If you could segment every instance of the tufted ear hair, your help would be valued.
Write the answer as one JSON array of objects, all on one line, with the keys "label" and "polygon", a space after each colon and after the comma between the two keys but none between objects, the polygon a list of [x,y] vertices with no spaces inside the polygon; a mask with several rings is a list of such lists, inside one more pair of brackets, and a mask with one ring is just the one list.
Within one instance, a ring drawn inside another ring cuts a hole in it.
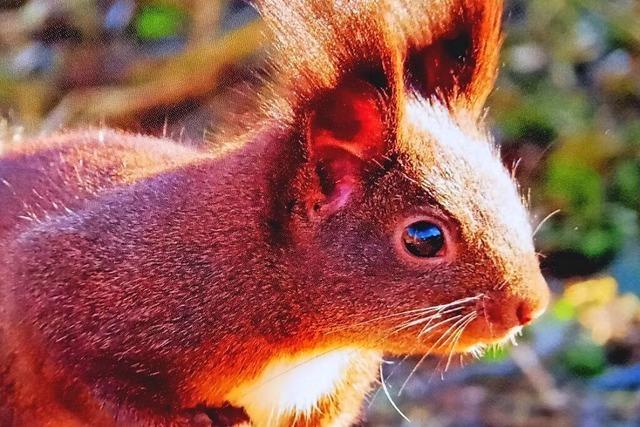
[{"label": "tufted ear hair", "polygon": [[398,87],[407,81],[429,98],[436,95],[454,107],[461,107],[479,116],[496,77],[501,37],[502,0],[253,0],[267,24],[271,46],[269,56],[271,87],[279,90],[265,90],[264,97],[265,110],[271,117],[296,125],[298,111],[321,91],[333,87],[362,63],[384,62],[392,83]]},{"label": "tufted ear hair", "polygon": [[425,98],[436,97],[449,104],[463,102],[468,109],[476,113],[480,112],[494,84],[497,72],[501,39],[502,0],[465,0],[457,11],[453,13],[446,28],[427,44],[410,49],[405,64],[405,72],[410,82]]},{"label": "tufted ear hair", "polygon": [[305,140],[309,161],[317,176],[317,187],[312,208],[315,213],[330,214],[344,206],[362,182],[366,166],[375,161],[381,161],[386,150],[385,143],[385,126],[383,112],[382,97],[375,87],[361,79],[348,79],[337,87],[328,92],[312,105],[307,119]]}]

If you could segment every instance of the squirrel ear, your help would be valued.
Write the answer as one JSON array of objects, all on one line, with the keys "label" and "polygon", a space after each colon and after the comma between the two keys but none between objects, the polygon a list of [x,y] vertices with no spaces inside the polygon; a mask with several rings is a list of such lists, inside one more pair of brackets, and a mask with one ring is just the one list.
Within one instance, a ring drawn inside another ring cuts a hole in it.
[{"label": "squirrel ear", "polygon": [[471,110],[480,113],[491,90],[497,73],[501,40],[501,29],[502,2],[498,0],[465,0],[459,17],[455,17],[450,30],[440,35],[428,45],[416,48],[407,55],[406,72],[411,83],[426,98],[437,97],[448,103],[463,100]]},{"label": "squirrel ear", "polygon": [[457,95],[456,91],[464,92],[471,80],[473,69],[473,48],[470,33],[465,30],[459,33],[442,36],[431,44],[409,55],[407,66],[412,83],[425,97],[438,96],[448,100],[453,96]]},{"label": "squirrel ear", "polygon": [[309,160],[315,168],[318,180],[317,191],[313,196],[313,210],[317,213],[332,213],[344,206],[355,189],[361,184],[364,170],[368,162],[382,158],[385,150],[384,125],[380,93],[373,86],[363,80],[353,79],[342,84],[328,93],[312,107],[307,123],[307,139]]}]

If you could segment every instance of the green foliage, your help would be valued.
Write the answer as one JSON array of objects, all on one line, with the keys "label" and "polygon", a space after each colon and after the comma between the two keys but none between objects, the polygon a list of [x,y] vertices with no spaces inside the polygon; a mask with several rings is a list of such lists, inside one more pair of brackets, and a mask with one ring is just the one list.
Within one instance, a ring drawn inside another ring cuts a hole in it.
[{"label": "green foliage", "polygon": [[482,356],[481,361],[488,363],[496,363],[504,361],[509,358],[510,352],[511,349],[509,345],[505,345],[501,346],[494,345],[487,349],[484,355]]},{"label": "green foliage", "polygon": [[613,175],[613,188],[616,199],[627,207],[636,210],[640,209],[640,162],[636,159],[629,159],[623,161],[615,167]]},{"label": "green foliage", "polygon": [[565,298],[559,298],[553,305],[550,311],[557,320],[561,321],[566,322],[574,320],[577,313],[575,305]]},{"label": "green foliage", "polygon": [[140,11],[135,20],[135,31],[138,38],[142,40],[153,41],[175,36],[179,35],[185,27],[187,16],[184,11],[171,5],[156,4],[143,6]]},{"label": "green foliage", "polygon": [[498,89],[491,99],[492,115],[507,148],[527,144],[538,148],[542,161],[534,165],[535,173],[524,185],[531,188],[534,207],[545,214],[558,210],[559,214],[546,223],[538,235],[537,245],[551,259],[555,253],[572,254],[569,259],[581,259],[602,267],[622,249],[627,238],[637,236],[637,216],[640,207],[640,87],[637,83],[637,65],[640,58],[640,26],[630,24],[637,21],[637,7],[631,2],[619,0],[604,3],[593,0],[533,0],[518,3],[527,13],[510,15],[504,53],[504,64]]},{"label": "green foliage", "polygon": [[568,371],[574,375],[584,378],[588,378],[596,376],[602,373],[606,367],[606,358],[604,349],[586,338],[566,348],[561,357],[562,366]]},{"label": "green foliage", "polygon": [[563,210],[571,214],[577,214],[589,221],[595,221],[601,216],[603,211],[605,190],[602,179],[595,169],[573,158],[566,158],[558,157],[549,162],[545,182],[545,193],[550,199],[555,199],[556,203],[563,206]]}]

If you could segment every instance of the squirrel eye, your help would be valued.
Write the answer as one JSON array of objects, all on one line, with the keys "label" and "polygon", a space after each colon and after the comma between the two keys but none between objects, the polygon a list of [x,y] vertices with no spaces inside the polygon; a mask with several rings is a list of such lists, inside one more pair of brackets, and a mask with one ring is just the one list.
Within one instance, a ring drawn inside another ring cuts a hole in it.
[{"label": "squirrel eye", "polygon": [[444,247],[444,232],[436,225],[427,221],[418,221],[407,226],[402,233],[402,242],[409,253],[417,257],[424,258],[436,257],[442,255],[442,251]]}]

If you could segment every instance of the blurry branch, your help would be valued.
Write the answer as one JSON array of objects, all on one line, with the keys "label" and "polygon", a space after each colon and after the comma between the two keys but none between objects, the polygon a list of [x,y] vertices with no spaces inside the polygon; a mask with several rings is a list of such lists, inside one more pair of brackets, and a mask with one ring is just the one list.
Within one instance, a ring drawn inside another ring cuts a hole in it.
[{"label": "blurry branch", "polygon": [[525,343],[521,343],[517,347],[513,347],[511,351],[511,356],[517,366],[519,367],[538,394],[543,403],[549,408],[556,410],[566,406],[567,402],[567,396],[557,389],[553,376],[541,365],[539,357],[531,347]]},{"label": "blurry branch", "polygon": [[136,65],[131,70],[123,86],[80,89],[67,94],[44,120],[40,128],[42,134],[76,123],[94,123],[103,121],[109,123],[126,123],[146,110],[170,105],[185,100],[199,97],[224,84],[223,78],[228,67],[245,61],[258,51],[263,42],[263,22],[255,21],[224,35],[214,42],[204,41],[189,47],[184,52],[158,64],[151,62]]}]

